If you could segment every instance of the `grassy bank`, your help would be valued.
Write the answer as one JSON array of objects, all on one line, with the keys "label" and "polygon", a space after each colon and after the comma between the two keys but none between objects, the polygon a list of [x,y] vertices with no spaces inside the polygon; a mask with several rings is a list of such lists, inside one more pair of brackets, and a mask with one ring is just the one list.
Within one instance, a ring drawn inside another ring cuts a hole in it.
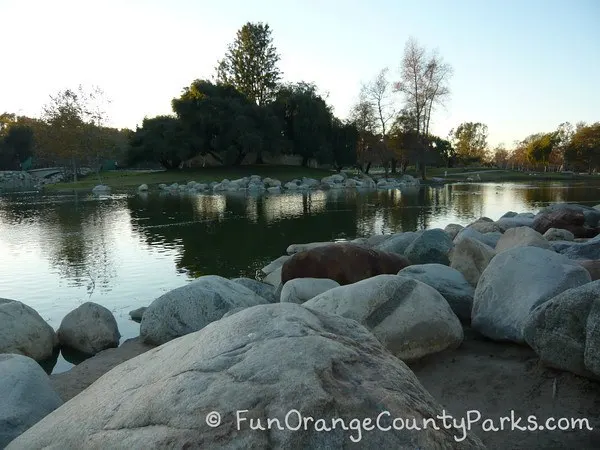
[{"label": "grassy bank", "polygon": [[88,190],[101,183],[107,185],[116,190],[125,190],[136,188],[142,184],[146,184],[150,187],[156,186],[162,183],[169,184],[175,183],[184,184],[190,181],[205,183],[227,179],[231,180],[257,174],[262,177],[271,177],[286,182],[296,178],[306,177],[320,179],[333,173],[331,170],[307,168],[296,166],[249,165],[236,167],[215,167],[185,170],[148,172],[121,170],[101,173],[99,178],[95,175],[90,175],[76,182],[61,183],[45,186],[45,190],[52,192],[72,190]]}]

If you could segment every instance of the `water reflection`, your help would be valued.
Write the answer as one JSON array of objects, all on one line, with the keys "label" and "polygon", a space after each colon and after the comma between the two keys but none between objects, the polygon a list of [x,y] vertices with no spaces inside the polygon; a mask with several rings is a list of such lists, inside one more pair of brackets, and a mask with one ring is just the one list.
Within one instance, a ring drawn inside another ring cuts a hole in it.
[{"label": "water reflection", "polygon": [[286,193],[281,195],[236,193],[232,195],[177,195],[152,193],[113,197],[101,200],[86,195],[68,196],[13,195],[0,197],[0,284],[0,297],[13,298],[31,305],[56,329],[66,313],[88,300],[103,304],[115,314],[124,339],[136,336],[140,327],[128,319],[128,311],[147,304],[163,293],[201,275],[216,274],[228,277],[251,276],[266,263],[284,253],[289,244],[361,237],[377,234],[446,226],[450,222],[465,224],[482,215],[496,219],[508,210],[520,212],[535,211],[549,202],[560,201],[600,204],[600,185],[578,184],[458,183],[452,185],[385,191],[338,190]]}]

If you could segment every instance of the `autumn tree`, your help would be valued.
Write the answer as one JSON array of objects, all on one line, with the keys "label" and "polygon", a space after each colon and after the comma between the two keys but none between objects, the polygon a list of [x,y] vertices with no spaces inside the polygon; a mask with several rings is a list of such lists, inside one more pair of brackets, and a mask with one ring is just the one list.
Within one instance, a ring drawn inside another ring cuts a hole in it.
[{"label": "autumn tree", "polygon": [[600,121],[591,125],[582,124],[578,126],[572,137],[567,150],[566,157],[570,160],[585,167],[590,173],[600,165]]},{"label": "autumn tree", "polygon": [[371,166],[374,162],[378,161],[379,157],[374,147],[376,140],[377,118],[372,103],[365,98],[364,92],[361,92],[358,101],[352,107],[349,115],[350,119],[354,124],[357,130],[358,135],[357,150],[357,161],[362,171],[367,175]]},{"label": "autumn tree", "polygon": [[487,125],[477,122],[464,122],[455,129],[452,129],[448,135],[456,150],[458,157],[465,162],[482,162],[486,156],[488,131]]},{"label": "autumn tree", "polygon": [[528,159],[532,162],[542,164],[545,172],[547,169],[551,154],[557,143],[557,133],[538,133],[528,137],[524,142]]},{"label": "autumn tree", "polygon": [[428,137],[432,114],[436,106],[443,103],[450,93],[448,82],[452,74],[452,68],[443,61],[437,52],[429,52],[417,42],[414,38],[410,38],[405,45],[404,53],[400,69],[400,80],[395,83],[395,90],[402,93],[405,99],[405,108],[410,111],[414,118],[416,151],[419,155],[419,162],[422,177],[425,178],[427,154],[431,149],[431,143]]},{"label": "autumn tree", "polygon": [[99,172],[102,153],[106,145],[99,137],[97,130],[104,122],[106,118],[106,114],[104,110],[104,105],[107,101],[102,90],[96,87],[88,91],[80,85],[77,90],[67,89],[59,92],[54,96],[50,96],[50,102],[43,107],[43,118],[48,126],[48,150],[71,165],[75,182],[77,178],[77,173],[82,164],[94,164]]},{"label": "autumn tree", "polygon": [[506,149],[505,144],[501,143],[501,144],[497,145],[492,152],[492,159],[494,164],[498,167],[503,168],[507,168],[508,166],[510,155],[509,151]]}]

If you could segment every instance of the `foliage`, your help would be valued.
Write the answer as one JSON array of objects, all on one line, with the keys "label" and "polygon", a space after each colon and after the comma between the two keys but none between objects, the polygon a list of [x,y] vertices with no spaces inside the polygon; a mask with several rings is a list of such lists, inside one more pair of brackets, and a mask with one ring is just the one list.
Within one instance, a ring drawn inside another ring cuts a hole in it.
[{"label": "foliage", "polygon": [[543,164],[545,169],[547,167],[550,157],[550,156],[558,141],[557,134],[555,133],[540,133],[528,137],[524,142],[528,159],[533,162]]},{"label": "foliage", "polygon": [[0,170],[19,170],[22,163],[26,161],[33,154],[34,142],[33,130],[27,126],[16,123],[11,124],[0,139]]},{"label": "foliage", "polygon": [[476,122],[464,122],[455,129],[451,130],[449,134],[450,139],[453,145],[456,149],[456,154],[462,161],[467,163],[476,162],[482,162],[486,157],[488,129],[486,124]]},{"label": "foliage", "polygon": [[566,158],[576,164],[584,166],[590,173],[600,165],[600,121],[588,126],[584,125],[579,125],[573,135],[566,151]]},{"label": "foliage", "polygon": [[191,144],[191,140],[186,130],[177,118],[169,116],[160,116],[152,118],[145,118],[141,128],[138,127],[131,137],[130,142],[130,150],[127,163],[131,165],[141,162],[152,161],[157,161],[164,167],[168,169],[179,168],[182,163],[192,155]]},{"label": "foliage", "polygon": [[217,65],[217,83],[226,84],[234,87],[256,105],[263,105],[272,100],[282,74],[277,67],[280,58],[274,45],[269,24],[247,22],[237,33],[236,38],[230,46],[224,58]]}]

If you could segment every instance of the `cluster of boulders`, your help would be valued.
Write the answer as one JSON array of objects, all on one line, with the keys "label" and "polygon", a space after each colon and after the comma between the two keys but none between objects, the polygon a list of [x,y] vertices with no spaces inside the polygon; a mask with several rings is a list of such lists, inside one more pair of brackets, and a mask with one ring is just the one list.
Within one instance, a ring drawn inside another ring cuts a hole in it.
[{"label": "cluster of boulders", "polygon": [[0,399],[0,449],[39,420],[62,404],[62,400],[51,386],[47,375],[42,366],[53,366],[61,349],[66,356],[69,352],[82,358],[92,356],[105,349],[118,347],[121,336],[115,319],[111,312],[103,306],[89,302],[83,304],[65,316],[56,332],[34,309],[18,301],[0,298]]},{"label": "cluster of boulders", "polygon": [[[225,179],[219,182],[203,183],[192,181],[185,184],[174,183],[170,185],[164,184],[159,185],[160,191],[168,193],[201,193],[212,192],[216,193],[245,191],[258,193],[265,192],[276,194],[287,191],[303,191],[323,189],[395,189],[410,186],[419,186],[419,180],[409,175],[404,175],[399,178],[383,178],[375,179],[365,175],[351,176],[344,172],[325,177],[320,180],[304,177],[300,179],[296,179],[283,183],[279,180],[267,177],[265,178],[255,175],[234,180]],[[150,189],[145,183],[138,187],[138,192],[146,192]]]},{"label": "cluster of boulders", "polygon": [[0,193],[9,192],[30,191],[36,189],[38,185],[38,180],[27,172],[23,171],[0,171]]},{"label": "cluster of boulders", "polygon": [[[205,275],[158,298],[147,307],[131,312],[132,317],[141,320],[140,338],[157,347],[114,368],[64,406],[53,411],[10,444],[6,448],[143,447],[151,440],[153,447],[298,447],[346,447],[350,433],[342,427],[324,433],[310,426],[298,433],[278,426],[261,433],[236,424],[236,411],[245,410],[254,420],[281,419],[292,408],[304,417],[337,418],[375,417],[386,409],[396,416],[438,421],[443,408],[424,389],[406,363],[462,345],[466,325],[492,340],[529,345],[548,366],[600,381],[600,210],[579,205],[558,204],[544,209],[536,215],[509,212],[496,221],[483,217],[465,227],[453,223],[444,228],[373,236],[346,242],[319,242],[289,245],[286,253],[262,269],[262,280]],[[453,439],[461,432],[441,426],[418,430],[405,429],[390,433],[374,431],[368,433],[368,444],[396,448],[483,448],[480,440],[470,432],[462,443]],[[57,336],[40,325],[30,338],[16,338],[7,353],[20,353],[36,333],[49,349],[66,338],[60,329]],[[42,414],[12,421],[21,425],[20,432],[57,406],[49,393]],[[70,343],[82,338],[91,326],[74,315],[72,323],[81,323]],[[221,413],[221,427],[208,427],[206,419],[211,410]],[[109,324],[109,316],[99,315],[94,319]],[[33,377],[30,383],[38,387],[44,384]],[[2,415],[7,409],[0,405],[0,429]],[[25,311],[25,304],[12,305]]]}]

